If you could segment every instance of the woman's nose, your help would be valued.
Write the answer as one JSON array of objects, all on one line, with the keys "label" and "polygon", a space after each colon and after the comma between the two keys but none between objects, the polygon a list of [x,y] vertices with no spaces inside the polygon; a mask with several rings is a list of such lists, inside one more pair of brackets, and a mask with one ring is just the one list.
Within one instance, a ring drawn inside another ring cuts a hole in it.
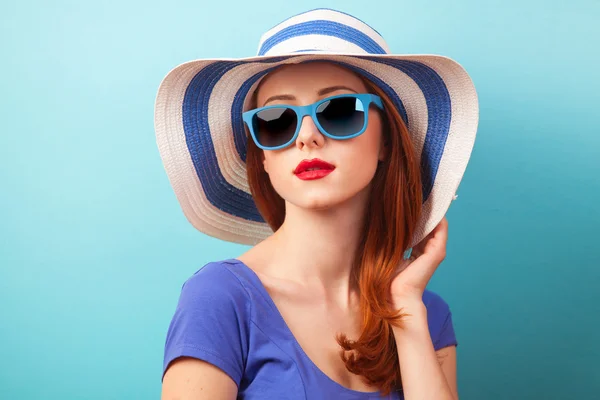
[{"label": "woman's nose", "polygon": [[325,140],[325,136],[321,133],[313,120],[308,114],[302,118],[300,129],[298,136],[296,140],[296,145],[299,149],[303,149],[305,146],[312,147],[319,147],[323,146]]}]

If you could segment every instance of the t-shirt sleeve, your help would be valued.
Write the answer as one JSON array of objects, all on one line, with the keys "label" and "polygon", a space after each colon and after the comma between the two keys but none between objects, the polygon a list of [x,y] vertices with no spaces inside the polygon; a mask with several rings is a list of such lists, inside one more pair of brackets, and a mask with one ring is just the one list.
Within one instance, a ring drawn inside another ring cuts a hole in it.
[{"label": "t-shirt sleeve", "polygon": [[204,266],[184,282],[175,311],[168,329],[165,345],[162,379],[171,362],[181,356],[194,357],[208,362],[220,368],[232,378],[239,387],[247,357],[250,308],[249,297],[245,289],[237,277],[224,264],[213,262]]},{"label": "t-shirt sleeve", "polygon": [[452,345],[458,346],[452,319],[452,313],[447,302],[439,295],[434,292],[427,290],[423,299],[428,311],[428,323],[433,344],[436,351],[442,348]]}]

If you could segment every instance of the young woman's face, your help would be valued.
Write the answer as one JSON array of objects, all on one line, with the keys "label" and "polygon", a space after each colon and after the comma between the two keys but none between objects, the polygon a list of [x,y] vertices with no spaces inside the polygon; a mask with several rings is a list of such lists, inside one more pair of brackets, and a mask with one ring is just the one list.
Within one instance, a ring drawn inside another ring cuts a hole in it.
[{"label": "young woman's face", "polygon": [[[310,209],[322,209],[332,207],[368,190],[379,160],[383,160],[385,156],[383,141],[381,115],[373,105],[369,109],[367,129],[364,133],[354,138],[343,140],[331,139],[321,133],[310,116],[305,116],[301,123],[299,134],[294,143],[286,148],[275,150],[265,150],[263,164],[274,188],[283,199],[299,207]],[[368,93],[367,88],[361,79],[353,73],[338,65],[324,62],[287,65],[274,71],[264,78],[257,92],[257,107],[280,104],[307,105],[323,98],[346,93]],[[302,180],[293,172],[302,160],[309,160],[318,158],[334,165],[335,169],[325,177],[313,180]],[[283,96],[288,98],[269,100],[272,96]]]}]

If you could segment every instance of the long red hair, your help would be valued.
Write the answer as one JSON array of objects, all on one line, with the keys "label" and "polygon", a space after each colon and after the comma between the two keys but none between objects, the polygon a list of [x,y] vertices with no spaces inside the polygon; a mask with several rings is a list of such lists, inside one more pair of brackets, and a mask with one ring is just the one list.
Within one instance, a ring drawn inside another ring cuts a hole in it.
[{"label": "long red hair", "polygon": [[[343,332],[335,338],[341,347],[340,355],[349,371],[363,376],[367,383],[378,388],[385,395],[402,387],[398,356],[391,324],[401,327],[402,311],[394,309],[390,297],[390,285],[414,234],[422,206],[422,196],[420,164],[410,138],[408,130],[398,111],[383,90],[360,74],[370,93],[379,95],[384,103],[383,122],[383,138],[388,147],[386,159],[379,164],[372,182],[372,190],[361,232],[361,239],[357,248],[353,268],[353,283],[360,293],[361,333],[357,340],[350,340]],[[262,149],[258,148],[250,137],[246,127],[247,141],[247,174],[250,190],[259,212],[274,231],[279,229],[285,219],[285,202],[273,188],[262,163]],[[253,94],[251,108],[256,107],[256,89]]]}]

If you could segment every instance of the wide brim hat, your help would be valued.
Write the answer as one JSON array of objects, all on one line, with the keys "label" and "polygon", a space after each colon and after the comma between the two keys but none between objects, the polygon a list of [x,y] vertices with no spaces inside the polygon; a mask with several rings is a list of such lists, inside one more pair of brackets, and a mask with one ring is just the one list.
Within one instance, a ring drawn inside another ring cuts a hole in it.
[{"label": "wide brim hat", "polygon": [[172,69],[161,82],[156,96],[154,121],[158,148],[169,180],[186,217],[195,228],[209,236],[236,243],[254,245],[274,233],[258,211],[250,192],[246,172],[246,148],[248,139],[243,125],[242,112],[247,110],[252,92],[264,76],[281,65],[321,60],[337,63],[368,78],[388,95],[406,123],[416,152],[421,161],[423,200],[423,211],[410,247],[420,242],[441,220],[454,200],[473,148],[478,124],[478,99],[473,83],[465,69],[450,57],[428,54],[391,54],[382,36],[366,23],[346,13],[329,9],[315,9],[289,18],[267,31],[260,39],[257,56],[236,59],[228,58],[199,59],[183,63]]}]

